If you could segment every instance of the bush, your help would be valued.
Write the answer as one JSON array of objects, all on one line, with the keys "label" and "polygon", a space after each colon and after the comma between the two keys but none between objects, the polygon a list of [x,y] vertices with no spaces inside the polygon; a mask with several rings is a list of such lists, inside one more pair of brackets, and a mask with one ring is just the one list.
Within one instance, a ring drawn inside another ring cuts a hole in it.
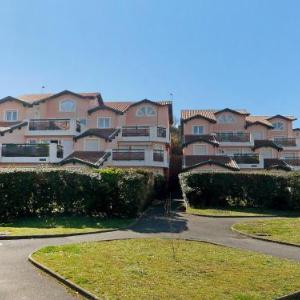
[{"label": "bush", "polygon": [[62,169],[21,169],[2,169],[0,172],[0,197],[1,201],[0,210],[0,221],[18,217],[56,214],[65,214],[80,215],[82,214],[93,215],[129,217],[135,216],[140,213],[151,199],[154,185],[152,173],[131,170],[107,169],[92,171],[85,171]]},{"label": "bush", "polygon": [[167,183],[166,179],[163,175],[159,174],[155,174],[157,175],[154,175],[154,197],[157,199],[163,199],[166,197],[167,191]]},{"label": "bush", "polygon": [[276,173],[256,172],[222,173],[217,173],[184,173],[179,175],[180,183],[184,199],[189,202],[191,206],[197,207],[214,206],[224,207],[229,206],[236,206],[259,207],[279,209],[300,209],[300,173]]}]

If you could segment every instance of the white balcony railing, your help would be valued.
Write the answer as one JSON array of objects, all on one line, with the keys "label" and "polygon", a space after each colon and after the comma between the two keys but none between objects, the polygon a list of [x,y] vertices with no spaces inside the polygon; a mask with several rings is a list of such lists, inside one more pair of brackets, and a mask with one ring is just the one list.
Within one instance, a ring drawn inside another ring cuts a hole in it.
[{"label": "white balcony railing", "polygon": [[81,130],[79,121],[72,119],[32,119],[28,121],[27,135],[74,135],[78,134]]},{"label": "white balcony railing", "polygon": [[170,141],[169,133],[169,129],[164,127],[158,126],[122,126],[121,131],[120,138],[125,141],[159,141],[169,143]]},{"label": "white balcony railing", "polygon": [[52,163],[59,162],[63,157],[63,147],[54,143],[49,144],[0,144],[0,162],[5,163]]},{"label": "white balcony railing", "polygon": [[111,154],[107,162],[107,165],[116,166],[136,166],[159,167],[168,167],[169,165],[168,156],[166,151],[160,150],[142,150],[144,149],[139,150],[119,149],[110,150]]}]

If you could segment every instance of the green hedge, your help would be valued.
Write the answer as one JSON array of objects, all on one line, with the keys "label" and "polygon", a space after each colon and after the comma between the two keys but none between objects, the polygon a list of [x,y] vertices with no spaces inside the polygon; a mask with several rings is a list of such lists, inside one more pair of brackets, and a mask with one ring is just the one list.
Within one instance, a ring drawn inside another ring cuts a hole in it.
[{"label": "green hedge", "polygon": [[179,175],[183,197],[189,202],[191,206],[199,207],[218,206],[220,207],[233,206],[261,207],[279,209],[300,209],[300,174],[295,172],[287,173],[244,172],[234,173],[217,173],[183,173]]},{"label": "green hedge", "polygon": [[0,221],[23,216],[30,216],[56,214],[72,214],[78,215],[82,214],[110,216],[132,217],[137,215],[152,198],[154,181],[152,173],[130,170],[110,169],[106,169],[94,171],[83,171],[63,169],[16,169],[1,169],[0,174]]}]

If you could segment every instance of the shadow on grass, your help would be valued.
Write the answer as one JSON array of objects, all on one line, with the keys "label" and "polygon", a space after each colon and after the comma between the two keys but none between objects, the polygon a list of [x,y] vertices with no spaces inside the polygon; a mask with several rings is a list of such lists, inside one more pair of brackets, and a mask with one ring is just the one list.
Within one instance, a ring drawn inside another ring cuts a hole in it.
[{"label": "shadow on grass", "polygon": [[64,228],[85,229],[83,228],[94,228],[95,230],[101,228],[118,228],[126,226],[133,222],[133,219],[109,218],[100,218],[84,216],[50,216],[48,217],[29,217],[15,220],[11,222],[5,223],[0,223],[0,227],[31,228],[38,228],[42,229],[57,228],[57,227]]}]

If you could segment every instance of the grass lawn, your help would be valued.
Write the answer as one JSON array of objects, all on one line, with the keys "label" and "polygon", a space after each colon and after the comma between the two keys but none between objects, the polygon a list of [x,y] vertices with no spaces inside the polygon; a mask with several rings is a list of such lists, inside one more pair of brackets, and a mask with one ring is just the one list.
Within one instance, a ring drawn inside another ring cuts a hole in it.
[{"label": "grass lawn", "polygon": [[[132,240],[97,242],[46,247],[34,253],[33,258],[102,299],[226,299],[245,300],[254,299],[271,299],[300,289],[300,264],[298,263],[261,254],[198,242],[178,240],[156,239],[137,239]],[[175,258],[173,255],[172,242],[175,250]]]},{"label": "grass lawn", "polygon": [[126,227],[133,222],[133,219],[105,219],[89,217],[79,216],[73,217],[69,217],[57,216],[59,217],[28,218],[20,219],[15,221],[11,223],[0,223],[0,235],[22,235],[65,234],[78,233],[98,231],[112,229],[122,228]]},{"label": "grass lawn", "polygon": [[281,241],[295,243],[300,245],[300,218],[277,218],[279,219],[258,220],[254,221],[250,221],[234,224],[233,228],[238,230],[242,232],[254,235],[276,241]]},{"label": "grass lawn", "polygon": [[222,216],[227,217],[225,216],[240,217],[263,216],[300,216],[300,211],[291,211],[263,209],[257,208],[202,208],[196,208],[188,207],[187,209],[187,213],[189,213],[208,216]]}]

